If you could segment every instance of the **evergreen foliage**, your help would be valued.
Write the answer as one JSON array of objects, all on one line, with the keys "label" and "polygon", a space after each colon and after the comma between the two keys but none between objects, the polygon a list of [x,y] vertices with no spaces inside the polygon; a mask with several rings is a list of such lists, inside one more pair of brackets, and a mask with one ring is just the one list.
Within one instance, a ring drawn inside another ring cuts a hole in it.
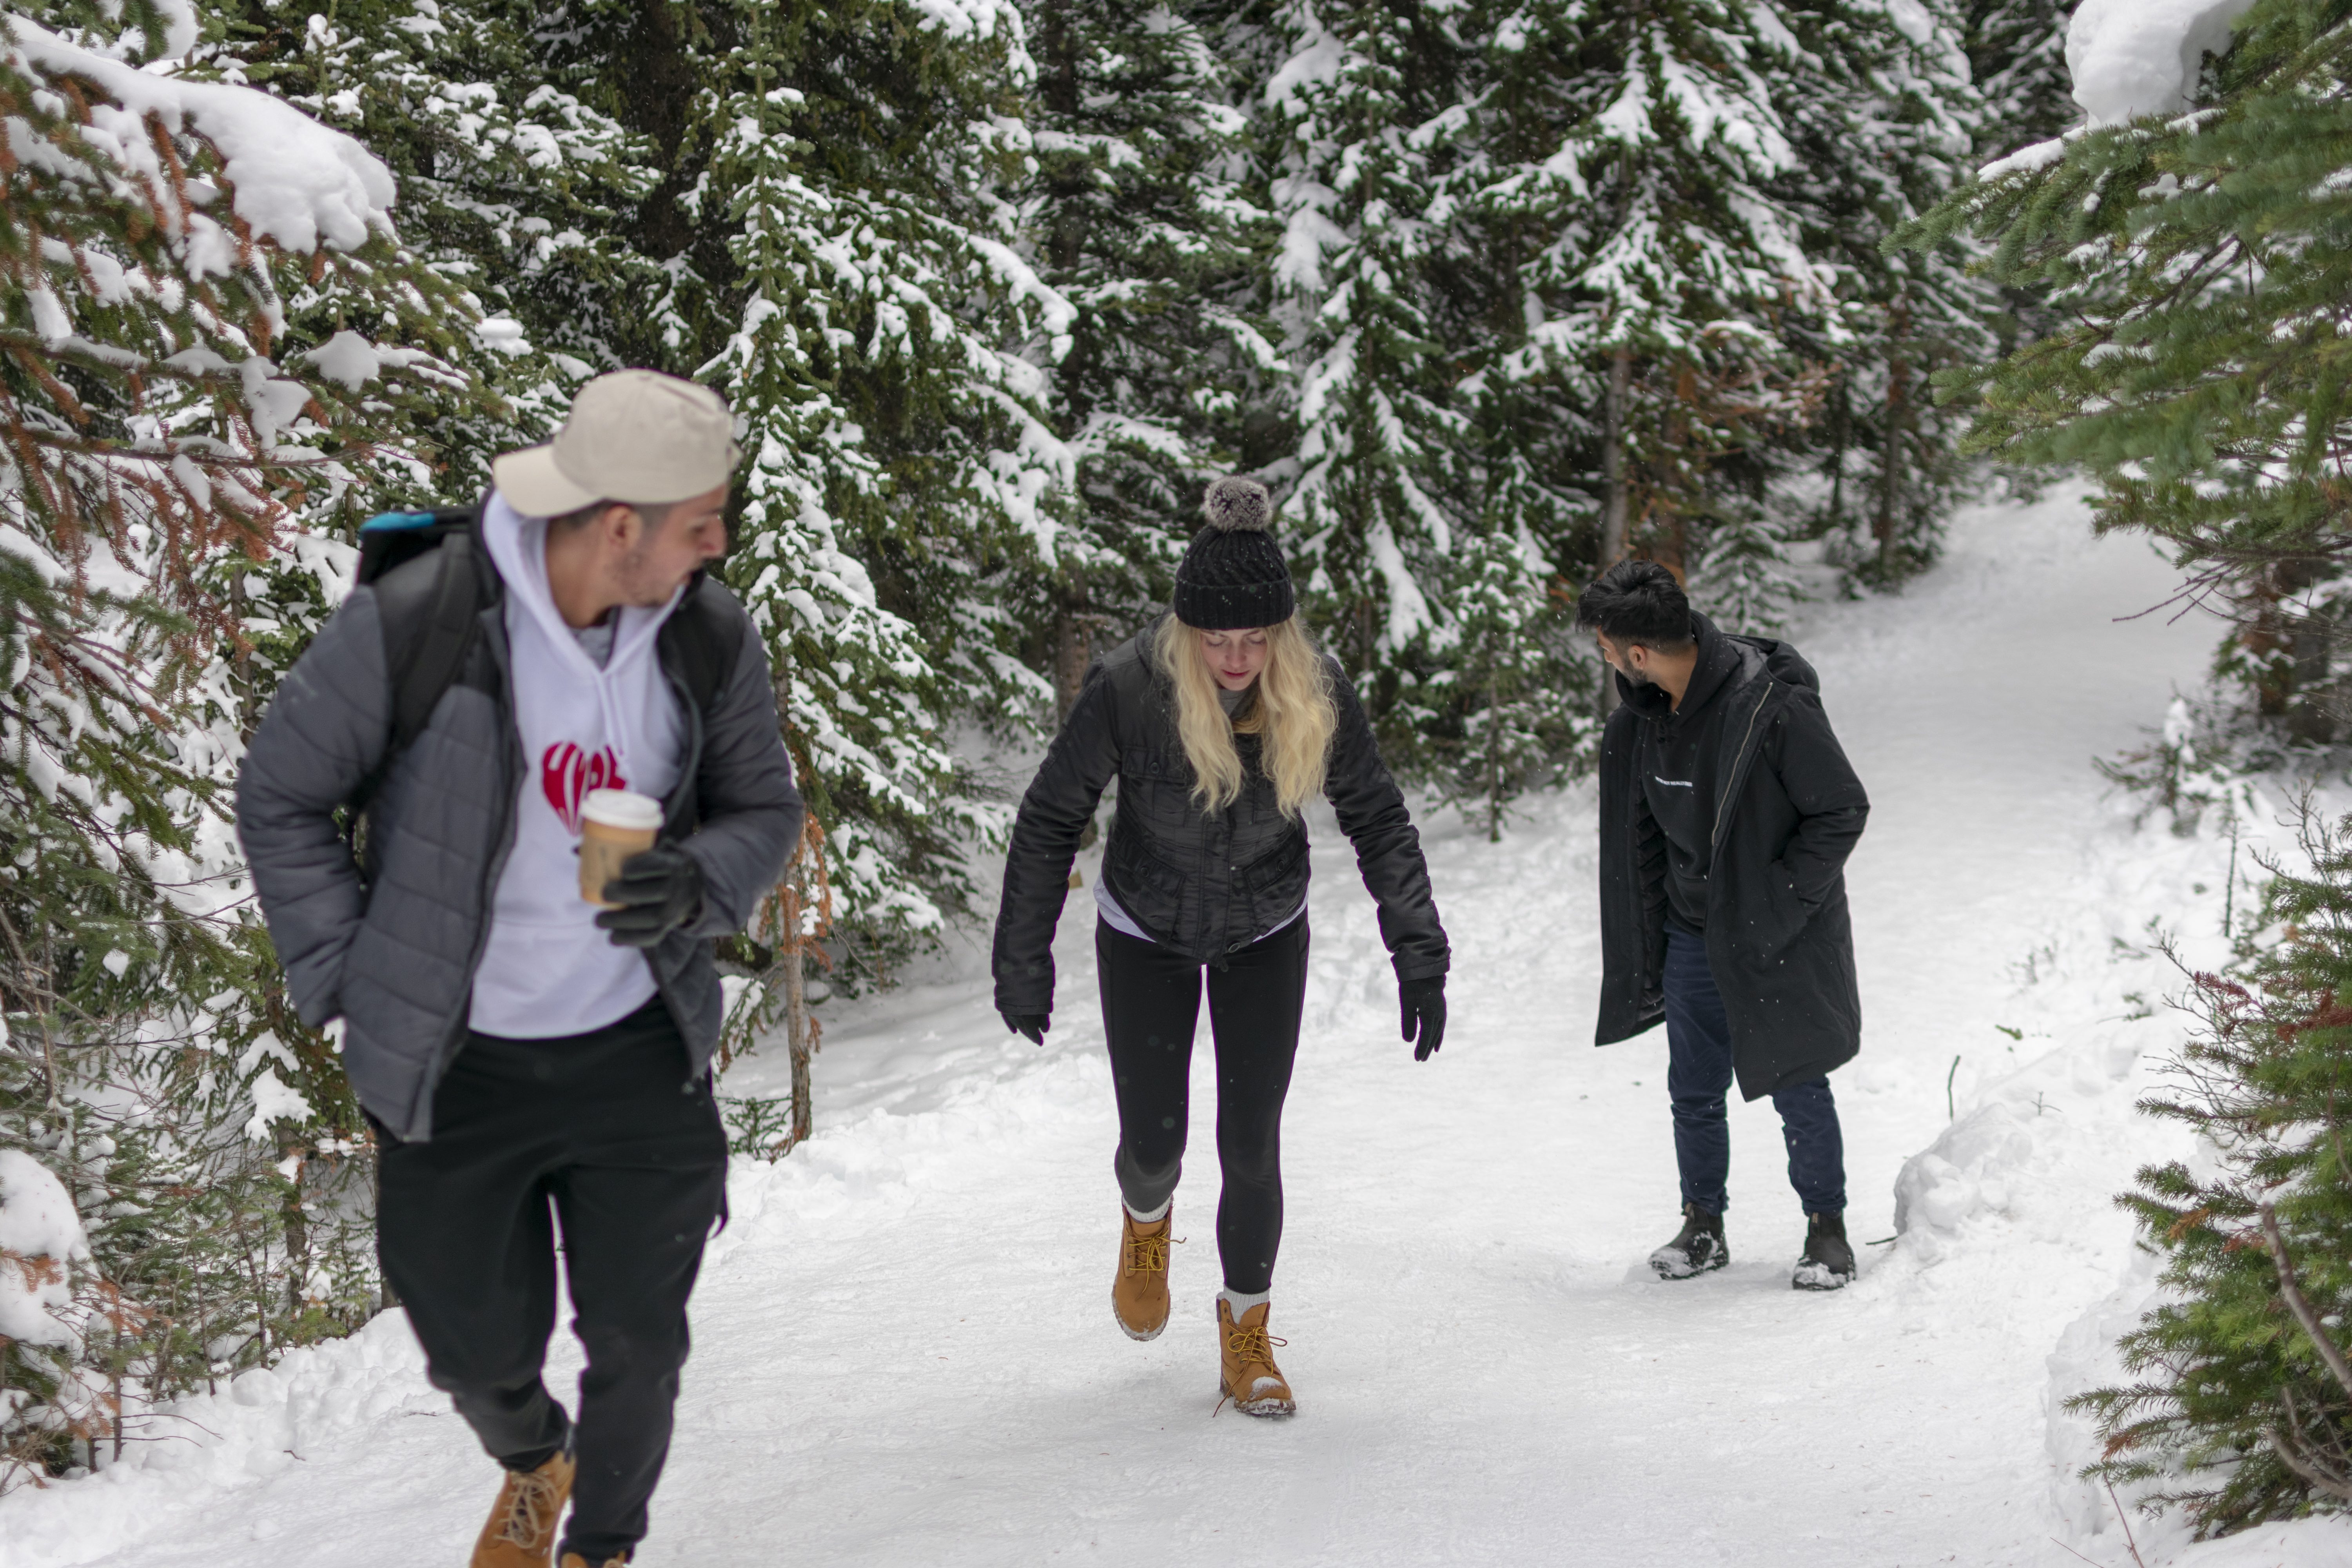
[{"label": "evergreen foliage", "polygon": [[1465,47],[1455,30],[1460,6],[1298,0],[1276,15],[1288,56],[1265,89],[1270,200],[1285,228],[1272,279],[1286,355],[1295,366],[1296,453],[1278,471],[1289,483],[1278,511],[1307,616],[1359,683],[1391,762],[1412,774],[1426,772],[1424,679],[1458,635],[1444,603],[1457,543],[1475,510],[1475,482],[1463,468],[1468,425],[1453,400],[1439,279],[1459,241],[1433,192],[1452,160]]},{"label": "evergreen foliage", "polygon": [[15,1342],[0,1347],[6,1385],[47,1394],[0,1415],[0,1442],[52,1465],[89,1460],[89,1377],[148,1400],[267,1356],[280,1343],[356,1323],[373,1308],[373,1276],[338,1229],[362,1130],[330,1046],[288,1016],[267,941],[249,908],[227,815],[227,790],[273,676],[340,595],[352,561],[342,535],[383,496],[428,489],[440,455],[426,433],[504,412],[464,363],[474,300],[398,247],[389,225],[390,175],[358,148],[257,94],[131,68],[194,40],[185,12],[138,4],[115,15],[71,3],[7,20],[15,40],[0,63],[11,165],[0,193],[0,1141],[63,1174],[89,1221],[92,1255],[79,1299],[107,1325],[78,1366]]},{"label": "evergreen foliage", "polygon": [[2331,826],[2305,811],[2299,832],[2309,871],[2273,871],[2260,923],[2283,934],[2273,947],[2253,950],[2242,975],[2195,974],[2190,1004],[2201,1025],[2176,1063],[2175,1088],[2141,1109],[2195,1129],[2211,1152],[2203,1160],[2144,1168],[2122,1204],[2136,1215],[2146,1244],[2164,1256],[2168,1299],[2120,1342],[2132,1384],[2086,1394],[2074,1403],[2096,1414],[2109,1456],[2094,1472],[2116,1482],[2156,1483],[2148,1501],[2184,1507],[2203,1536],[2352,1504],[2352,1370],[2344,1361],[2345,1321],[2352,1311],[2352,1156],[2347,1156],[2347,1112],[2352,1112],[2352,1015],[2341,999],[2352,986],[2352,818]]},{"label": "evergreen foliage", "polygon": [[1969,447],[2023,465],[2079,465],[2100,481],[2099,526],[2141,530],[2166,542],[2202,592],[2236,608],[2243,626],[2223,665],[2252,685],[2261,708],[2311,740],[2333,734],[2326,698],[2336,663],[2336,582],[2347,540],[2340,472],[2351,417],[2342,349],[2352,287],[2352,205],[2342,174],[2352,163],[2352,6],[2323,0],[2262,0],[2241,21],[2233,47],[2210,66],[2196,112],[2094,128],[1999,163],[1901,237],[1916,246],[1971,230],[1990,247],[1985,270],[2004,286],[2047,289],[2054,320],[2048,333],[1997,363],[1948,371],[1944,383],[1975,405]]},{"label": "evergreen foliage", "polygon": [[1255,289],[1271,218],[1243,189],[1244,115],[1229,104],[1230,75],[1203,26],[1152,0],[1045,0],[1031,8],[1039,69],[1030,108],[1035,169],[1022,195],[1021,223],[1042,278],[1071,303],[1070,349],[1055,364],[1053,417],[1075,460],[1076,486],[1044,580],[1024,591],[1035,659],[1053,679],[1058,712],[1066,713],[1093,654],[1168,605],[1174,563],[1197,523],[1197,500],[1210,479],[1240,465],[1244,413],[1266,397],[1286,367],[1267,336]]},{"label": "evergreen foliage", "polygon": [[1975,150],[1988,158],[2003,156],[2054,138],[2083,116],[2072,99],[2064,53],[2067,22],[2074,6],[2062,0],[1967,0],[1960,21],[1970,75],[1983,105]]},{"label": "evergreen foliage", "polygon": [[1033,710],[1045,686],[1017,657],[1024,630],[1011,597],[1026,564],[1053,550],[1060,526],[1047,496],[1068,484],[1070,455],[1045,420],[1043,361],[1066,350],[1073,311],[1021,256],[1007,188],[1028,148],[1011,89],[1027,77],[1020,16],[1005,5],[913,16],[890,5],[784,13],[749,3],[731,15],[731,47],[688,50],[687,68],[733,90],[696,100],[711,150],[695,186],[733,195],[698,207],[673,270],[695,261],[701,276],[671,295],[671,366],[714,381],[748,427],[742,510],[728,573],[770,638],[792,745],[829,839],[829,879],[844,921],[890,951],[966,907],[962,848],[1000,830],[1003,808],[981,799],[950,746],[957,721]]},{"label": "evergreen foliage", "polygon": [[1828,307],[1795,298],[1780,329],[1792,353],[1819,376],[1822,406],[1789,442],[1811,469],[1807,524],[1837,534],[1835,552],[1866,583],[1897,584],[1934,560],[1944,516],[1970,491],[1975,475],[1957,456],[1957,416],[1928,395],[1938,367],[1980,362],[1995,350],[1985,323],[1996,308],[1991,290],[1969,275],[1958,243],[1890,252],[1887,238],[1934,205],[1965,175],[1989,106],[1969,81],[1969,62],[1950,18],[1935,10],[1915,15],[1866,2],[1793,8],[1787,14],[1795,42],[1781,93],[1796,164],[1775,187],[1802,223],[1804,249],[1828,279]]}]

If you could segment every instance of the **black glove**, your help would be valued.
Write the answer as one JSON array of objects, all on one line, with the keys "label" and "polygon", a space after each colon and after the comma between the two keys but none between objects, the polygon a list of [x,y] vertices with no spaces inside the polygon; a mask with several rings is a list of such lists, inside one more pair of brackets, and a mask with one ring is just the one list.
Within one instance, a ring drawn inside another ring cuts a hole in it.
[{"label": "black glove", "polygon": [[1012,1033],[1028,1037],[1034,1044],[1043,1046],[1045,1034],[1050,1030],[1050,1015],[1043,1013],[1015,1013],[1000,1009],[1000,1015]]},{"label": "black glove", "polygon": [[1403,1040],[1412,1043],[1418,1039],[1414,1054],[1416,1061],[1424,1061],[1441,1047],[1447,1016],[1444,976],[1402,981],[1399,987]]},{"label": "black glove", "polygon": [[677,928],[697,918],[702,908],[705,887],[704,872],[694,858],[676,847],[659,846],[630,856],[603,890],[605,900],[624,907],[605,910],[595,917],[596,925],[609,931],[614,945],[649,949]]}]

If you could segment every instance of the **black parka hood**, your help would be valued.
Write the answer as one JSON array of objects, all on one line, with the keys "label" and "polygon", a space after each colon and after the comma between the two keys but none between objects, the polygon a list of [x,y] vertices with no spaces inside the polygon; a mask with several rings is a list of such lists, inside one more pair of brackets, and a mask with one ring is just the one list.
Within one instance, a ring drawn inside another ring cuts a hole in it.
[{"label": "black parka hood", "polygon": [[[1782,685],[1818,694],[1821,688],[1817,673],[1791,644],[1777,639],[1722,632],[1706,616],[1694,611],[1691,617],[1699,655],[1682,707],[1693,712],[1711,700],[1727,681],[1736,677],[1746,660],[1743,650],[1751,651],[1760,659],[1764,672]],[[1662,719],[1675,710],[1664,689],[1654,683],[1631,681],[1622,672],[1613,672],[1621,701],[1644,718]]]}]

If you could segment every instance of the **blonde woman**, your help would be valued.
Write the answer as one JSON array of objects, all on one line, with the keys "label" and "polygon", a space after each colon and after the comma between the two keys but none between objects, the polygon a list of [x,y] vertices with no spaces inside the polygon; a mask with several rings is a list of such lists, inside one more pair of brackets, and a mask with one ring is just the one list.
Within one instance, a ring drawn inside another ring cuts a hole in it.
[{"label": "blonde woman", "polygon": [[1289,1415],[1296,1403],[1272,1356],[1268,1293],[1283,1223],[1278,1129],[1298,1039],[1308,949],[1307,800],[1326,795],[1352,843],[1399,980],[1403,1037],[1424,1061],[1442,1043],[1449,953],[1416,834],[1352,688],[1300,628],[1288,567],[1269,531],[1268,493],[1253,480],[1226,477],[1206,493],[1205,521],[1179,568],[1172,612],[1097,662],[1022,804],[1013,836],[992,954],[996,1005],[1012,1030],[1042,1044],[1054,1000],[1052,942],[1081,835],[1108,782],[1118,779],[1117,814],[1095,889],[1099,987],[1121,1128],[1114,1168],[1124,1207],[1113,1311],[1131,1339],[1154,1339],[1169,1319],[1168,1246],[1187,1129],[1189,1066],[1205,973],[1218,1080],[1217,1145],[1223,1180],[1216,1226],[1224,1288],[1216,1299],[1223,1394],[1251,1415]]}]

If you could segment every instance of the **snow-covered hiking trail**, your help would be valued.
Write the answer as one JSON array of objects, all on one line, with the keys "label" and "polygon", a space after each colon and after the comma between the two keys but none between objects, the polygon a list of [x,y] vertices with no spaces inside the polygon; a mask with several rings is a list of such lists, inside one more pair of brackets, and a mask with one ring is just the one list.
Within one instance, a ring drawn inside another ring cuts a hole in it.
[{"label": "snow-covered hiking trail", "polygon": [[[693,1311],[697,1343],[645,1568],[820,1564],[1712,1564],[2128,1563],[2107,1500],[2069,1479],[2088,1441],[2053,1400],[2105,1373],[2099,1334],[2126,1323],[2146,1287],[2111,1193],[2183,1141],[2129,1109],[2180,1024],[2160,1007],[2169,971],[2140,952],[2149,919],[2217,931],[2228,845],[2133,825],[2090,764],[2137,742],[2210,658],[2211,623],[2132,616],[2169,595],[2173,573],[2140,541],[2093,542],[2077,501],[1976,509],[1955,523],[1948,562],[1901,596],[1812,607],[1798,634],[1874,808],[1850,874],[1867,1026],[1863,1057],[1839,1076],[1856,1243],[1892,1237],[1896,1175],[1916,1153],[1914,1227],[1838,1296],[1788,1288],[1803,1232],[1769,1103],[1735,1107],[1729,1270],[1666,1286],[1643,1262],[1677,1223],[1662,1032],[1596,1051],[1593,824],[1589,786],[1533,801],[1498,845],[1439,812],[1423,819],[1439,901],[1456,950],[1447,1045],[1423,1067],[1398,1038],[1393,985],[1343,839],[1319,820],[1307,1024],[1285,1133],[1288,1223],[1272,1315],[1302,1413],[1287,1424],[1215,1415],[1213,1082],[1197,1050],[1193,1155],[1176,1205],[1175,1321],[1155,1343],[1129,1343],[1108,1310],[1117,1226],[1112,1100],[1093,987],[1090,902],[1076,894],[1061,929],[1059,1010],[1045,1050],[1009,1038],[987,1005],[983,930],[922,983],[830,1012],[814,1142],[773,1167],[744,1160]],[[0,1500],[0,1568],[460,1564],[497,1480],[390,1314],[354,1341],[301,1354],[188,1410],[216,1438],[146,1447],[138,1465]],[[2327,1522],[2183,1552],[2177,1530],[2133,1521],[2147,1563],[2311,1563],[2352,1560],[2352,1531]],[[740,1067],[729,1092],[774,1091],[782,1052]]]}]

